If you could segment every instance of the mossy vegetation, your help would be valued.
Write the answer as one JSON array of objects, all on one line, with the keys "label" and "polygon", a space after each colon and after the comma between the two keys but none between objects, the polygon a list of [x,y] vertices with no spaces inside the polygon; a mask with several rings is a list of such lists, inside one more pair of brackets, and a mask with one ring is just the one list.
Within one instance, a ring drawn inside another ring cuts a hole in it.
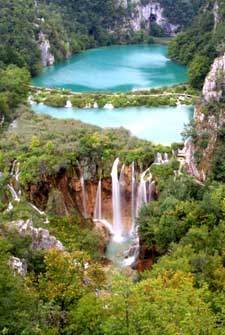
[{"label": "mossy vegetation", "polygon": [[175,106],[178,104],[194,105],[199,98],[199,91],[196,90],[184,84],[169,87],[165,87],[154,89],[144,90],[140,90],[124,93],[105,93],[101,92],[91,93],[75,93],[57,89],[44,89],[32,87],[31,90],[31,97],[33,101],[55,107],[64,107],[69,100],[74,108],[93,108],[97,107],[101,108],[110,103],[114,108],[126,107],[149,106],[149,107],[164,106]]}]

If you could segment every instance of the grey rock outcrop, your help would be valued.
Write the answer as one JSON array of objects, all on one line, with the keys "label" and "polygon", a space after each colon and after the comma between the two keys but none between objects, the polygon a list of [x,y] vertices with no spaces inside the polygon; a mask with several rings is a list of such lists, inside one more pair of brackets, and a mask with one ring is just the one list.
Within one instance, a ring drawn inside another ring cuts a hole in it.
[{"label": "grey rock outcrop", "polygon": [[24,259],[22,259],[12,256],[9,261],[10,268],[11,267],[14,271],[14,272],[18,273],[20,276],[25,277],[27,272],[27,265]]},{"label": "grey rock outcrop", "polygon": [[10,227],[15,229],[17,230],[19,235],[23,236],[27,236],[31,237],[31,245],[32,249],[37,250],[48,250],[54,248],[64,251],[64,248],[61,242],[56,239],[55,236],[51,235],[47,229],[40,228],[36,228],[33,226],[33,222],[30,220],[25,221],[21,220],[19,220],[11,223]]},{"label": "grey rock outcrop", "polygon": [[215,59],[210,71],[206,78],[203,88],[203,99],[207,102],[208,102],[212,99],[218,101],[220,101],[221,98],[223,93],[223,89],[225,85],[225,54],[223,54],[223,55]]},{"label": "grey rock outcrop", "polygon": [[151,22],[154,22],[158,24],[165,32],[168,36],[174,36],[177,31],[179,27],[170,23],[166,17],[164,15],[164,10],[160,3],[156,1],[148,1],[150,2],[145,5],[138,3],[137,5],[132,16],[131,25],[134,30],[140,30],[143,26],[149,29],[151,25]]},{"label": "grey rock outcrop", "polygon": [[55,63],[55,59],[54,55],[50,52],[50,48],[51,48],[49,40],[47,39],[45,34],[42,32],[40,32],[38,38],[39,36],[39,40],[38,41],[41,52],[41,58],[43,66],[49,66],[54,64]]}]

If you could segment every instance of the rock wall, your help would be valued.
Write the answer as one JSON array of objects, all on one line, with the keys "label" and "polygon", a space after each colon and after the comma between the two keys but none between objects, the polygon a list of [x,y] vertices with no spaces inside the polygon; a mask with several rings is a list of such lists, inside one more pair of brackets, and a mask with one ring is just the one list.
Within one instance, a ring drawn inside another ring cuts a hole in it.
[{"label": "rock wall", "polygon": [[[199,104],[195,108],[194,118],[195,124],[195,128],[197,135],[197,139],[195,145],[189,144],[189,155],[193,160],[194,152],[199,151],[201,152],[201,156],[194,173],[190,171],[190,173],[200,180],[204,181],[206,177],[210,172],[213,155],[217,141],[218,132],[225,122],[225,110],[220,101],[225,97],[225,53],[223,55],[215,59],[210,71],[205,80],[202,92],[202,99]],[[204,135],[207,135],[207,146],[201,149],[201,142]]]},{"label": "rock wall", "polygon": [[[93,219],[95,207],[98,182],[99,181],[92,176],[85,176],[84,186],[85,185],[85,209],[83,205],[83,194],[81,182],[81,174],[74,171],[73,173],[66,171],[56,176],[44,176],[37,185],[29,185],[27,191],[29,200],[39,208],[44,210],[61,216],[68,215],[75,209],[83,216],[86,209],[86,219]],[[112,205],[112,184],[111,177],[102,179],[102,217],[109,222],[113,222]],[[126,186],[123,191],[122,202],[122,212],[124,220],[129,228],[131,224],[131,167],[127,165],[124,177]]]},{"label": "rock wall", "polygon": [[211,100],[216,100],[218,103],[222,97],[224,86],[225,88],[225,54],[223,54],[223,55],[215,59],[210,71],[206,78],[203,88],[202,95],[203,93],[203,98],[205,102],[209,102]]},{"label": "rock wall", "polygon": [[40,31],[38,38],[38,42],[41,52],[41,58],[43,66],[49,66],[54,64],[55,63],[55,59],[54,55],[50,52],[50,47],[51,49],[50,43],[45,34],[41,32]]},{"label": "rock wall", "polygon": [[64,248],[61,242],[56,239],[55,236],[50,235],[48,230],[46,229],[40,228],[36,228],[33,226],[33,222],[30,220],[25,221],[21,220],[10,223],[9,228],[10,229],[15,229],[17,230],[19,235],[23,236],[27,236],[31,237],[31,246],[33,250],[48,250],[54,248],[58,249],[59,250],[64,251]]},{"label": "rock wall", "polygon": [[144,5],[139,1],[137,3],[131,17],[131,26],[135,31],[139,30],[144,27],[144,28],[149,30],[151,26],[151,23],[154,22],[158,24],[165,32],[168,36],[175,36],[175,35],[179,28],[179,26],[174,25],[170,23],[166,17],[164,15],[164,10],[160,3],[156,1],[153,1],[149,0],[149,2]]}]

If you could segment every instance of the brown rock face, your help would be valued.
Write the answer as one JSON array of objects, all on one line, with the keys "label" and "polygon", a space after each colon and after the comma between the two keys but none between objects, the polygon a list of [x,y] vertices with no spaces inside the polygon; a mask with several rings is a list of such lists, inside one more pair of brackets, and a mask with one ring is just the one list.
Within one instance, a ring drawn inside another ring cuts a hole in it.
[{"label": "brown rock face", "polygon": [[[28,193],[31,202],[35,204],[39,208],[43,209],[62,216],[70,214],[73,209],[78,210],[82,215],[86,214],[86,218],[93,218],[95,209],[98,181],[94,179],[84,180],[84,186],[85,192],[83,192],[81,178],[76,175],[70,176],[66,171],[55,177],[47,176],[36,185],[29,185]],[[131,169],[129,166],[125,168],[123,180],[121,184],[121,209],[123,221],[128,228],[131,224]],[[112,200],[112,181],[110,177],[102,179],[102,188],[101,192],[102,198],[102,218],[110,222],[113,222]]]}]

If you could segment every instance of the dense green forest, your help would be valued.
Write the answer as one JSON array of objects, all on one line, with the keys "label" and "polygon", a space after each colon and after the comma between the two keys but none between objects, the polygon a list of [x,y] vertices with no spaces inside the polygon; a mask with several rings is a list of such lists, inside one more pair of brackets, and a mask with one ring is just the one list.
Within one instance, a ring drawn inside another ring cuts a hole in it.
[{"label": "dense green forest", "polygon": [[[47,35],[57,62],[74,53],[87,48],[121,42],[142,42],[131,32],[122,36],[108,31],[128,14],[122,6],[116,10],[114,1],[87,0],[67,1],[0,0],[0,238],[0,335],[8,335],[167,335],[223,335],[225,327],[225,131],[224,121],[215,131],[217,140],[211,160],[211,169],[204,184],[188,174],[183,167],[180,174],[174,174],[179,168],[179,162],[173,156],[167,164],[153,165],[151,169],[156,187],[153,201],[142,208],[137,222],[141,248],[139,257],[140,261],[151,261],[151,267],[143,272],[116,269],[111,266],[104,256],[107,241],[99,233],[91,219],[84,218],[71,199],[73,179],[79,180],[79,168],[85,167],[85,172],[95,184],[99,178],[109,180],[113,161],[118,155],[123,163],[130,164],[134,161],[141,172],[154,162],[157,152],[171,154],[171,149],[175,150],[182,148],[182,143],[174,143],[171,147],[159,145],[133,137],[124,129],[103,129],[73,120],[59,120],[33,113],[27,104],[30,88],[30,78],[42,70],[40,50],[37,42],[40,31]],[[165,8],[165,15],[175,24],[181,25],[183,30],[170,44],[169,53],[172,58],[189,66],[190,82],[193,87],[185,87],[187,94],[201,88],[205,77],[215,57],[224,53],[225,7],[224,1],[219,1],[218,23],[213,15],[214,1],[181,1],[159,0]],[[195,160],[200,161],[208,144],[208,132],[199,133],[194,121],[184,130],[184,139],[191,136],[196,149]],[[223,95],[220,101],[211,101],[201,106],[202,112],[209,117],[215,115],[223,121],[224,101]],[[35,243],[41,243],[41,231],[47,229],[50,235],[62,243],[63,248],[35,248]],[[18,222],[31,222],[38,233],[36,240],[32,234],[18,233]],[[24,273],[18,273],[12,264],[16,257],[26,266]],[[57,99],[57,92],[53,92],[47,97],[65,106],[65,100]],[[12,197],[10,190],[11,183],[20,197],[19,201]],[[31,200],[46,213],[41,214],[30,205]],[[74,96],[74,105],[82,106],[83,100]],[[127,105],[129,96],[120,98]],[[19,165],[19,178],[15,171]],[[69,205],[65,204],[64,192]]]},{"label": "dense green forest", "polygon": [[176,1],[170,0],[159,0],[159,3],[163,5],[164,10],[164,14],[169,20],[171,23],[179,25],[183,28],[188,27],[188,25],[192,24],[193,18],[197,15],[199,10],[206,2],[205,0],[190,0],[186,1],[180,0]]},{"label": "dense green forest", "polygon": [[214,58],[224,52],[224,42],[225,30],[224,19],[225,21],[224,1],[220,0],[217,14],[219,22],[215,22],[215,13],[213,16],[213,10],[215,3],[214,1],[207,2],[207,5],[202,8],[199,15],[195,18],[193,24],[186,31],[181,33],[171,42],[169,50],[169,56],[175,60],[189,65],[189,71],[190,83],[197,88],[201,88],[205,77],[209,70]]}]

